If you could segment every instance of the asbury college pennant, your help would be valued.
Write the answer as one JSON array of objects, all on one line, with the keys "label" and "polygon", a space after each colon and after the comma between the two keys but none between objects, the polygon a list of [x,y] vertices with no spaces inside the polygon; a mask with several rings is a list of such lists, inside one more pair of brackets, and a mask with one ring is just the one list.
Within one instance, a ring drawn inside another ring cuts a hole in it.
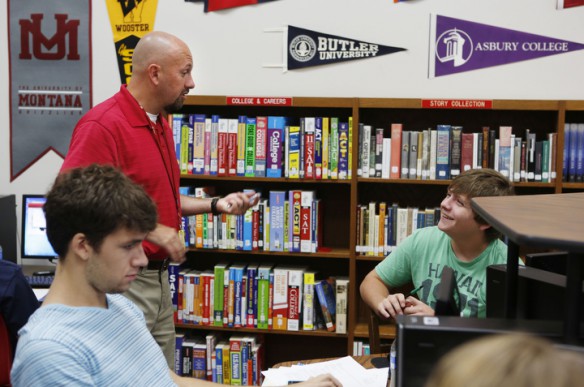
[{"label": "asbury college pennant", "polygon": [[387,46],[350,39],[292,26],[288,26],[287,48],[287,69],[292,70],[302,68],[361,59],[365,59],[389,54],[405,50],[404,48]]},{"label": "asbury college pennant", "polygon": [[528,60],[580,50],[584,49],[584,44],[498,27],[437,15],[432,19],[431,31],[429,61],[429,74],[430,78]]}]

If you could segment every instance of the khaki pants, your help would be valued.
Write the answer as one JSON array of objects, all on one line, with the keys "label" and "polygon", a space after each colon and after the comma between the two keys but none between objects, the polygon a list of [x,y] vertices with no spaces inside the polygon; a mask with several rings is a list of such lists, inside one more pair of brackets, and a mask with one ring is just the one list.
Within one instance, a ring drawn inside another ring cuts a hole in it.
[{"label": "khaki pants", "polygon": [[151,270],[143,269],[131,286],[123,295],[132,301],[143,311],[147,326],[153,337],[162,350],[167,361],[169,368],[174,370],[175,342],[175,328],[173,318],[173,309],[168,278],[168,271],[166,270],[161,273],[157,270]]}]

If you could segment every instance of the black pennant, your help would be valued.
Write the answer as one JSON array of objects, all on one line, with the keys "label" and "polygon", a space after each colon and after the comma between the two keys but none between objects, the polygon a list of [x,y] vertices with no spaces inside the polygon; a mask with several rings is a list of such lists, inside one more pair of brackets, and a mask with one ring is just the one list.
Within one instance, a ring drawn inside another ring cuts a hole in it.
[{"label": "black pennant", "polygon": [[288,46],[288,59],[287,68],[290,70],[301,68],[323,65],[331,63],[370,58],[406,50],[404,48],[387,46],[355,40],[296,27],[292,26],[288,26],[288,38],[287,42]]}]

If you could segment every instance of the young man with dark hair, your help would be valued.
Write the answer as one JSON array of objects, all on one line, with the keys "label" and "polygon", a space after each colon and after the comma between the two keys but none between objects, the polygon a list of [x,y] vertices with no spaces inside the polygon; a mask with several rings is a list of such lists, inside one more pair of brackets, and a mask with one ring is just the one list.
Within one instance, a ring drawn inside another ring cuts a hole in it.
[{"label": "young man with dark hair", "polygon": [[[445,199],[441,203],[440,219],[437,226],[419,229],[407,238],[367,275],[361,284],[360,291],[363,300],[382,318],[395,317],[400,314],[415,315],[434,315],[435,298],[443,267],[448,266],[454,270],[460,297],[459,306],[463,316],[472,317],[486,317],[486,269],[489,265],[505,263],[507,258],[507,246],[498,238],[500,234],[471,209],[471,199],[475,197],[490,196],[505,196],[514,194],[514,188],[507,178],[492,169],[475,169],[463,173],[455,178],[448,188]],[[415,288],[421,287],[417,294],[420,299],[400,293],[391,293],[390,289],[412,283]]]},{"label": "young man with dark hair", "polygon": [[[92,165],[85,168],[77,168],[60,175],[49,192],[44,209],[46,217],[48,239],[60,257],[54,280],[41,308],[36,311],[21,331],[11,376],[13,385],[19,387],[66,385],[83,386],[173,386],[177,385],[212,386],[217,384],[195,379],[179,377],[169,369],[163,353],[149,332],[142,312],[129,300],[120,294],[128,289],[139,273],[148,263],[142,244],[148,233],[157,227],[156,205],[143,189],[114,167]],[[322,375],[304,383],[304,387],[339,387],[340,383],[330,375]]]}]

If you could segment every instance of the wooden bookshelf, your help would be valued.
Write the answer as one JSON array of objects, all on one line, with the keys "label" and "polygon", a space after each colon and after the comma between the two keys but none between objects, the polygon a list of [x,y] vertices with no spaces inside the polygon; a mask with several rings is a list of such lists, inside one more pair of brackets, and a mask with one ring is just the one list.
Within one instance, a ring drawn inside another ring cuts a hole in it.
[{"label": "wooden bookshelf", "polygon": [[[332,275],[341,275],[349,277],[348,334],[340,335],[323,332],[293,332],[232,329],[227,332],[258,333],[266,338],[266,367],[282,361],[316,357],[334,357],[352,354],[353,342],[356,338],[362,339],[368,337],[366,309],[357,289],[365,276],[382,258],[356,254],[357,205],[371,201],[397,202],[401,206],[434,207],[439,206],[450,180],[418,180],[365,178],[357,176],[359,128],[360,123],[383,128],[385,136],[389,137],[391,123],[398,122],[413,130],[423,130],[444,123],[463,126],[465,131],[476,132],[480,127],[488,125],[495,129],[502,125],[513,126],[513,133],[522,136],[527,128],[541,137],[551,132],[558,132],[556,157],[557,173],[555,181],[550,183],[515,182],[517,194],[549,194],[584,191],[584,183],[563,182],[562,168],[564,140],[563,131],[565,122],[575,121],[584,122],[584,101],[530,100],[490,100],[490,109],[440,109],[424,107],[424,99],[400,98],[342,98],[290,97],[291,103],[286,106],[228,105],[228,96],[188,96],[181,113],[217,114],[225,117],[275,115],[292,117],[323,116],[344,118],[353,117],[353,138],[352,177],[348,180],[319,180],[272,178],[220,177],[204,175],[181,175],[181,185],[199,186],[206,185],[216,186],[217,194],[224,194],[246,188],[256,188],[267,192],[271,190],[306,189],[315,190],[325,204],[325,212],[334,212],[334,216],[327,217],[324,228],[325,244],[331,251],[309,254],[303,253],[249,252],[207,249],[189,249],[188,258],[198,269],[211,269],[220,260],[248,262],[307,265]],[[176,327],[182,330],[197,330],[205,334],[223,328],[193,326],[185,324]],[[382,339],[392,339],[395,335],[395,326],[387,325],[382,328]]]}]

